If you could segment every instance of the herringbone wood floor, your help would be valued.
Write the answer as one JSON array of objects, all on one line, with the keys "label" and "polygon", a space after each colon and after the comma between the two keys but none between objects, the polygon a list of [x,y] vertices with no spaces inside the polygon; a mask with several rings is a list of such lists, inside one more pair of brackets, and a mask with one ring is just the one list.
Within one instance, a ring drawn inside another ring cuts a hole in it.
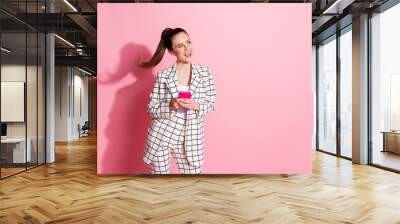
[{"label": "herringbone wood floor", "polygon": [[313,175],[241,175],[186,177],[175,176],[163,177],[135,176],[97,176],[96,171],[96,137],[90,137],[66,144],[57,144],[56,163],[40,167],[4,180],[0,182],[0,223],[212,223],[368,223],[375,224],[400,223],[400,175],[368,166],[353,165],[350,161],[341,159],[318,152],[313,153]]}]

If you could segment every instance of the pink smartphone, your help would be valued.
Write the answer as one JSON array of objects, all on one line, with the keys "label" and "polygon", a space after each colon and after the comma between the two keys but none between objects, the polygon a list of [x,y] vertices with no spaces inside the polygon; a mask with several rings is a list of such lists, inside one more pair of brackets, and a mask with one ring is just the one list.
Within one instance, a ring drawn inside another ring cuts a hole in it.
[{"label": "pink smartphone", "polygon": [[188,91],[180,91],[178,94],[178,98],[190,99],[191,97],[191,93]]}]

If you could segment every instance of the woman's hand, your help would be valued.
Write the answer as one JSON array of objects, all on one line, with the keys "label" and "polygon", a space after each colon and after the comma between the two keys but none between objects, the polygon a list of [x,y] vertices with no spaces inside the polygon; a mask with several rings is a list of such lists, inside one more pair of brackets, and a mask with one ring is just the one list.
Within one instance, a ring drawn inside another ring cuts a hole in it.
[{"label": "woman's hand", "polygon": [[175,98],[170,101],[170,105],[168,106],[170,106],[170,110],[175,110],[175,111],[180,107],[180,103],[179,103],[177,98]]},{"label": "woman's hand", "polygon": [[180,106],[187,109],[195,110],[199,110],[199,103],[192,99],[177,99],[179,103]]}]

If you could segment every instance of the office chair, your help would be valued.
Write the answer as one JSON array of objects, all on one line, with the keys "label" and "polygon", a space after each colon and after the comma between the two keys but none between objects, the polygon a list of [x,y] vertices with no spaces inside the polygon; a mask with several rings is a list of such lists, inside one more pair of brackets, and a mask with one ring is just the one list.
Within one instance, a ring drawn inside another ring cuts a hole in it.
[{"label": "office chair", "polygon": [[79,138],[82,137],[87,137],[89,134],[90,124],[89,126],[89,121],[85,121],[84,125],[81,128],[79,124],[78,123],[79,134]]}]

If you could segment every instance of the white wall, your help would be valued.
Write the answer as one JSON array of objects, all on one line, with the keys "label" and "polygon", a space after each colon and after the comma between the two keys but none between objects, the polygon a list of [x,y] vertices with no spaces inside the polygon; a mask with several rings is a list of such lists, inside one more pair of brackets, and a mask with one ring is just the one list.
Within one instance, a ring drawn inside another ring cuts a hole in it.
[{"label": "white wall", "polygon": [[[73,99],[75,100],[74,104],[74,108],[71,109],[76,113],[72,113],[73,117],[72,122],[72,130],[71,134],[76,137],[78,137],[79,133],[77,128],[78,124],[83,125],[85,121],[88,121],[88,77],[86,76],[84,77],[79,74],[84,74],[82,73],[77,73],[80,75],[76,75],[76,71],[75,69],[74,81],[73,86],[74,84],[74,94]],[[78,110],[81,109],[81,111]]]},{"label": "white wall", "polygon": [[68,115],[69,117],[68,110],[69,105],[68,101],[69,99],[68,92],[69,80],[70,78],[68,74],[68,67],[56,67],[55,70],[55,141],[68,141]]},{"label": "white wall", "polygon": [[[67,141],[79,138],[78,128],[78,124],[83,125],[88,119],[88,78],[81,72],[75,68],[69,67],[56,67],[56,73],[55,110],[56,130],[55,141]],[[79,108],[81,105],[81,113]]]}]

